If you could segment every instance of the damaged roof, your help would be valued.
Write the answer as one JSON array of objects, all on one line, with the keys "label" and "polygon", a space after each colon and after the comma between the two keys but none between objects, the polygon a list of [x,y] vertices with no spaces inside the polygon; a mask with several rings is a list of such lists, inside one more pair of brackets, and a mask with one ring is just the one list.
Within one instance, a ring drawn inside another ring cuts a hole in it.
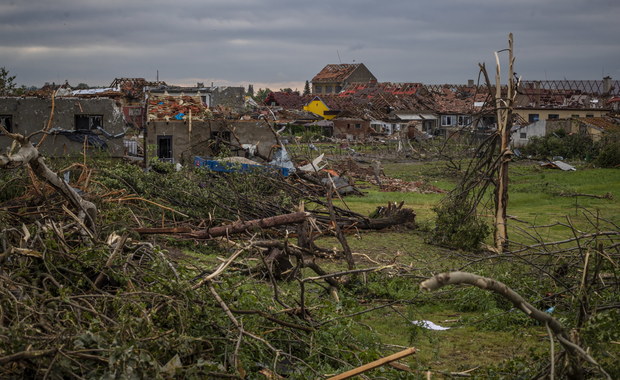
[{"label": "damaged roof", "polygon": [[299,92],[273,92],[269,93],[264,102],[264,104],[269,106],[274,105],[282,107],[286,109],[297,109],[302,108],[305,103],[303,98],[300,96]]},{"label": "damaged roof", "polygon": [[492,99],[486,87],[482,86],[439,85],[424,86],[424,89],[428,92],[433,109],[438,113],[447,114],[470,114],[480,112],[487,108],[490,109],[492,106]]},{"label": "damaged roof", "polygon": [[182,121],[185,116],[189,116],[191,110],[192,119],[199,120],[210,118],[210,112],[206,106],[201,101],[200,97],[184,96],[179,97],[169,96],[159,96],[152,94],[148,102],[148,120],[168,120],[174,118]]},{"label": "damaged roof", "polygon": [[575,118],[580,124],[596,128],[605,132],[620,132],[620,121],[615,118],[602,116],[604,117],[595,117],[579,118]]},{"label": "damaged roof", "polygon": [[312,82],[339,82],[343,81],[349,77],[358,67],[363,66],[360,62],[355,64],[329,64],[324,67],[318,74],[316,74],[312,80]]},{"label": "damaged roof", "polygon": [[420,83],[404,83],[382,82],[370,82],[368,83],[355,83],[347,85],[338,95],[341,96],[353,96],[359,93],[360,94],[379,91],[396,95],[414,95],[424,86]]}]

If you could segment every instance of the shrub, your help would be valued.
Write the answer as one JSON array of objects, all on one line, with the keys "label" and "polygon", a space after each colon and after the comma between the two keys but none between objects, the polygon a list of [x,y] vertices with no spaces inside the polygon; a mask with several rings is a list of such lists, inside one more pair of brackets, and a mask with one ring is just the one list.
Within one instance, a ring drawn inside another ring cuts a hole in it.
[{"label": "shrub", "polygon": [[477,250],[488,235],[490,231],[489,226],[480,219],[472,210],[472,206],[467,201],[461,200],[448,200],[433,209],[437,215],[435,225],[435,229],[432,236],[433,241],[437,244],[453,248],[468,250]]},{"label": "shrub", "polygon": [[615,133],[607,136],[597,144],[599,148],[599,152],[598,156],[595,161],[596,164],[601,167],[616,167],[620,165],[620,133]]},{"label": "shrub", "polygon": [[521,149],[525,155],[531,155],[537,157],[546,157],[561,156],[565,158],[585,160],[590,160],[598,154],[598,147],[589,136],[576,134],[567,134],[562,130],[558,130],[552,134],[542,137],[533,137],[527,145]]}]

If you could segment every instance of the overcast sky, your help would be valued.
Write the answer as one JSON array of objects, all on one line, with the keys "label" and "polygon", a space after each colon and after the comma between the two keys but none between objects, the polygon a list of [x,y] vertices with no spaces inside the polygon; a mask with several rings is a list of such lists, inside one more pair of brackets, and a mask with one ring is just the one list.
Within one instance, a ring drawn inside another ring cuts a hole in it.
[{"label": "overcast sky", "polygon": [[620,0],[608,0],[264,0],[3,0],[0,4],[0,67],[5,66],[21,85],[42,85],[46,82],[98,85],[107,85],[116,77],[142,77],[154,81],[157,75],[169,84],[194,85],[198,82],[259,87],[303,89],[303,84],[329,63],[364,63],[379,81],[437,83],[466,83],[468,79],[477,79],[479,62],[484,62],[494,71],[494,51],[506,48],[508,32],[514,33],[516,62],[515,70],[524,80],[547,79],[601,79],[605,74],[620,80]]}]

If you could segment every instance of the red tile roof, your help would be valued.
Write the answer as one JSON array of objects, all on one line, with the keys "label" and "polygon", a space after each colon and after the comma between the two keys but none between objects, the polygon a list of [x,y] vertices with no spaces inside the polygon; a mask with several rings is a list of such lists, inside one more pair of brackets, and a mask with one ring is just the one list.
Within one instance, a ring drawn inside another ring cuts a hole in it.
[{"label": "red tile roof", "polygon": [[277,106],[282,107],[286,109],[300,109],[305,104],[303,99],[298,92],[272,92],[265,98],[264,105],[271,106],[273,102]]}]

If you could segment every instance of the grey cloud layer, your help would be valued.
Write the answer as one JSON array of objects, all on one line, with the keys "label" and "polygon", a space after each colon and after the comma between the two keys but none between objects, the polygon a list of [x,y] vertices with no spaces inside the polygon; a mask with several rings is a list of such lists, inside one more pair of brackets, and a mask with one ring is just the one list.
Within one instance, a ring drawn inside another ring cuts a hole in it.
[{"label": "grey cloud layer", "polygon": [[389,81],[462,82],[477,75],[477,62],[492,62],[492,51],[505,48],[508,31],[515,34],[517,70],[530,79],[562,79],[597,79],[603,74],[620,77],[620,49],[618,45],[620,2],[611,0],[498,1],[494,0],[381,1],[349,0],[286,1],[282,0],[253,1],[247,0],[208,1],[190,0],[166,1],[134,1],[22,0],[0,5],[0,66],[7,66],[21,84],[37,84],[68,79],[72,83],[107,84],[116,76],[143,76],[153,80],[157,69],[168,82],[179,83],[199,78],[238,82],[301,82],[312,77],[324,64],[338,62],[338,52],[343,62],[364,62],[380,79]]}]

